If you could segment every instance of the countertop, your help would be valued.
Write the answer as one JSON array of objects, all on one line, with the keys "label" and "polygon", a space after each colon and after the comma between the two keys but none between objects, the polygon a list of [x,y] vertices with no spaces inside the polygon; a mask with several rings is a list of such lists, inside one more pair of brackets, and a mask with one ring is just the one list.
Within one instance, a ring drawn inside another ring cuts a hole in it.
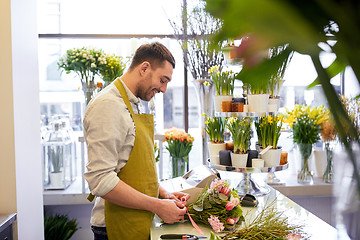
[{"label": "countertop", "polygon": [[[300,224],[304,226],[303,230],[307,233],[310,239],[336,239],[337,230],[336,229],[294,202],[278,191],[271,187],[270,188],[270,193],[264,196],[257,196],[259,203],[259,207],[253,208],[243,207],[243,214],[245,217],[245,221],[248,222],[268,203],[273,203],[276,208],[281,211],[288,217],[290,222],[296,224]],[[169,233],[184,234],[190,234],[200,236],[199,234],[192,226],[189,222],[170,224],[161,224],[159,218],[155,218],[151,230],[151,239],[156,240],[160,239],[160,235]],[[198,225],[204,232],[204,236],[209,240],[211,229],[210,227],[203,225]],[[175,185],[167,183],[163,185],[168,191],[170,186]],[[230,182],[230,187],[235,187],[233,184],[237,182]]]}]

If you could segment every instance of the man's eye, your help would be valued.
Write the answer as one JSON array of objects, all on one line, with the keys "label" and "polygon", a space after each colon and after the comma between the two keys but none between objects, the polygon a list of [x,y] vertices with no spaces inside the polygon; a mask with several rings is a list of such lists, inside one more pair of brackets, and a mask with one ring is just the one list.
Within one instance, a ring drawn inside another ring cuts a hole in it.
[{"label": "man's eye", "polygon": [[166,82],[161,79],[160,81],[162,84]]}]

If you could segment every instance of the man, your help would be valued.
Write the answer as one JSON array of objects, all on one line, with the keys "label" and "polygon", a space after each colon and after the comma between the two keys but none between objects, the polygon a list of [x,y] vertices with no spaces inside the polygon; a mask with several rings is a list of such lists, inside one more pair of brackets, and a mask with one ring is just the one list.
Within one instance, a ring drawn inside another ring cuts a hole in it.
[{"label": "man", "polygon": [[88,104],[84,119],[84,133],[88,149],[88,158],[87,171],[84,176],[88,183],[91,191],[90,199],[97,195],[91,217],[91,222],[95,240],[100,239],[116,240],[123,239],[149,240],[150,227],[155,213],[166,223],[173,223],[184,219],[186,209],[184,205],[179,199],[184,196],[188,199],[189,195],[179,192],[169,193],[158,185],[154,156],[154,131],[153,116],[149,114],[140,114],[138,106],[140,102],[139,98],[148,102],[157,92],[165,93],[168,84],[171,80],[175,62],[174,58],[167,48],[159,43],[141,45],[136,51],[128,71],[102,91]]}]

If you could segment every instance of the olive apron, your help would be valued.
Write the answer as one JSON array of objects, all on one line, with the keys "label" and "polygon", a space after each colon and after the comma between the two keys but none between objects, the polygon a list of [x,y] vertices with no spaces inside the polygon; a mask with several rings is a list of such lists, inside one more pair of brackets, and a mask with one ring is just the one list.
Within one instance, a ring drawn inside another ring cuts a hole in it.
[{"label": "olive apron", "polygon": [[[136,131],[134,145],[126,165],[118,172],[118,177],[133,188],[140,192],[152,197],[158,197],[159,188],[155,164],[154,153],[154,124],[153,115],[149,114],[135,114],[132,108],[123,85],[118,78],[115,83],[129,111],[134,122]],[[148,211],[132,209],[119,206],[115,204],[105,201],[105,221],[107,233],[109,240],[148,240],[150,237],[150,228],[153,220],[154,214]]]}]

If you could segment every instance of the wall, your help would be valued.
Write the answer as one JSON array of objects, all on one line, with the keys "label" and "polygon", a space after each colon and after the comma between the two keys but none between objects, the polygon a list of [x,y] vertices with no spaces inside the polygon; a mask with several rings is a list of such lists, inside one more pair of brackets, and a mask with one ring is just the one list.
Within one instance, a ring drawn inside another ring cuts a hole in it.
[{"label": "wall", "polygon": [[43,212],[42,181],[40,149],[40,133],[39,129],[40,123],[37,51],[37,17],[36,12],[37,0],[1,0],[0,5],[0,44],[1,48],[0,61],[0,75],[2,90],[0,97],[0,104],[1,112],[0,123],[1,127],[0,142],[0,190],[1,194],[0,203],[0,213],[17,212],[18,239],[43,239]]}]

